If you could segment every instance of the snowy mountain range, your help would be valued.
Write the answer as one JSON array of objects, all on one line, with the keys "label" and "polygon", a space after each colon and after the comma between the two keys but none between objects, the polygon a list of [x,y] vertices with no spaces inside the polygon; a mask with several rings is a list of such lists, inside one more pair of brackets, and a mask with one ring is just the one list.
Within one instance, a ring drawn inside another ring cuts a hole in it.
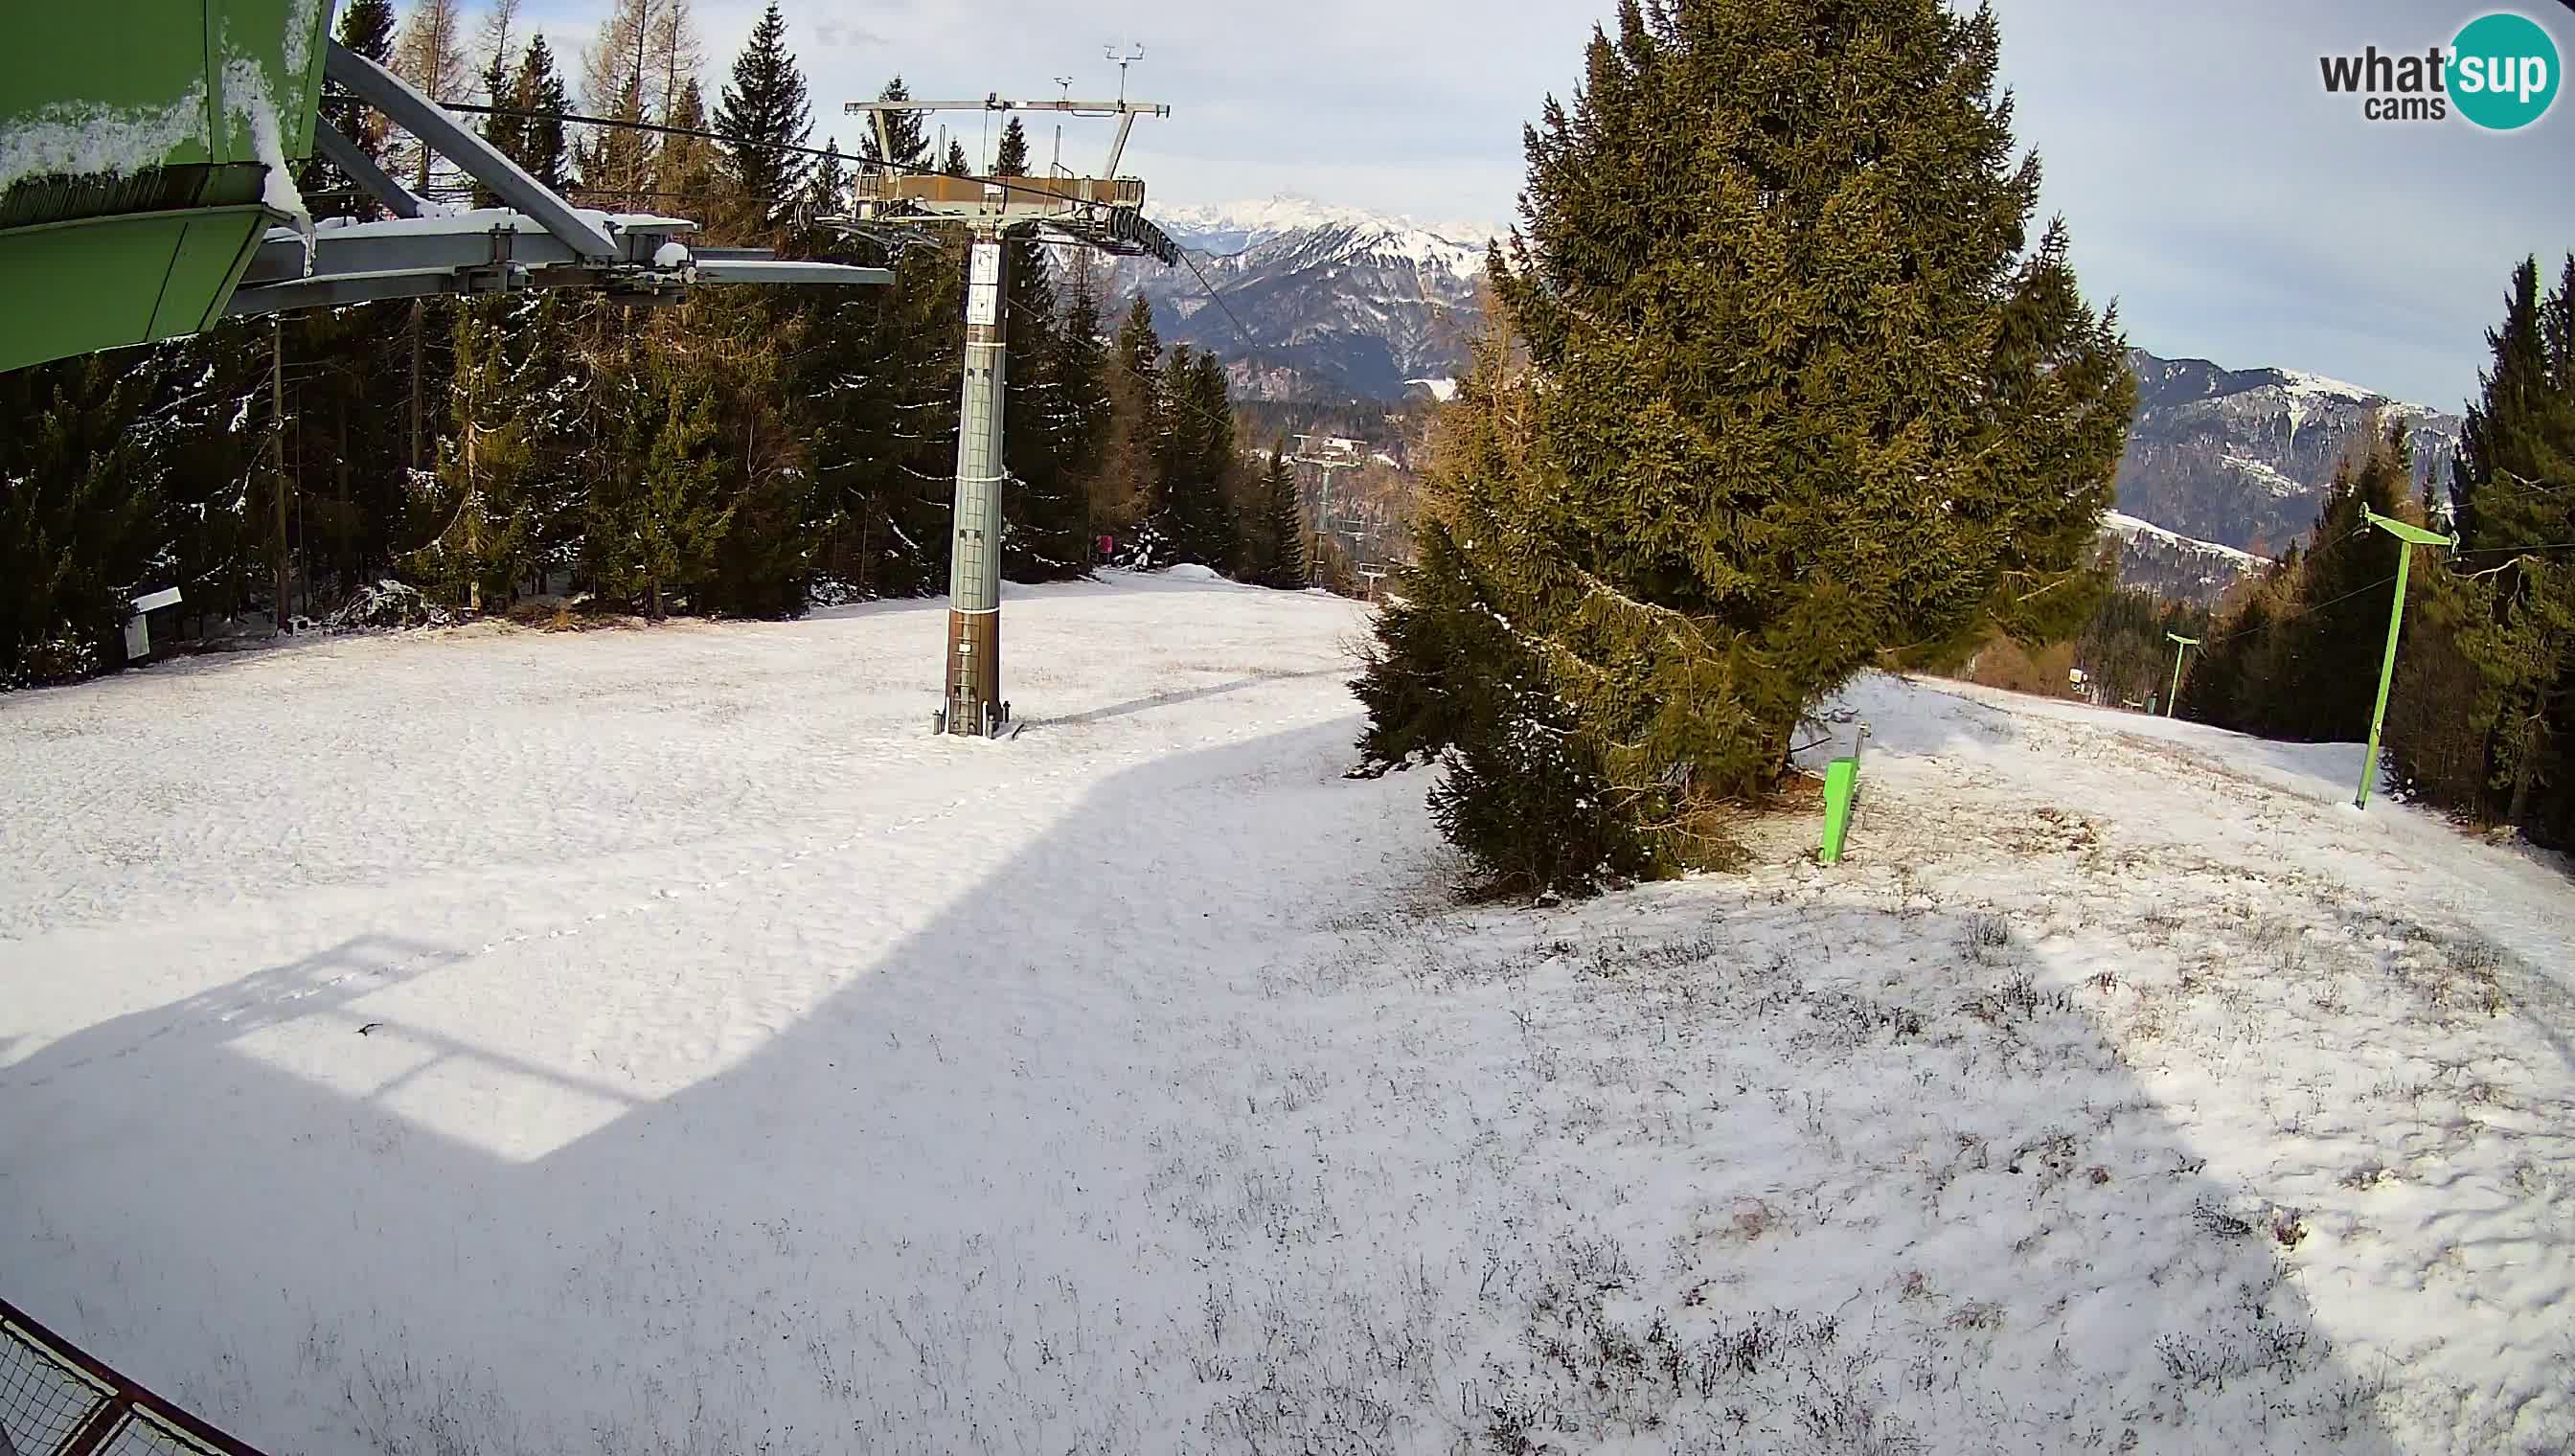
[{"label": "snowy mountain range", "polygon": [[1151,301],[1164,340],[1218,350],[1233,368],[1238,389],[1249,397],[1288,400],[1396,399],[1417,388],[1444,396],[1461,367],[1476,323],[1476,298],[1487,246],[1498,230],[1480,224],[1420,224],[1409,219],[1283,194],[1265,201],[1150,208],[1151,216],[1189,252],[1188,265],[1173,270],[1139,259],[1118,267],[1113,288],[1120,297],[1141,293]]},{"label": "snowy mountain range", "polygon": [[[1465,367],[1487,248],[1501,230],[1474,223],[1425,224],[1398,216],[1282,194],[1264,201],[1153,207],[1150,213],[1189,253],[1180,269],[1132,259],[1118,265],[1111,288],[1120,299],[1140,292],[1152,302],[1164,340],[1216,351],[1228,361],[1241,396],[1289,401],[1392,400],[1423,391],[1444,399]],[[2120,541],[2130,579],[2159,591],[2208,598],[2309,531],[2337,465],[2372,413],[2405,420],[2418,481],[2446,482],[2461,423],[2457,416],[2317,374],[2274,368],[2239,369],[2131,350],[2140,396],[2106,534]]]},{"label": "snowy mountain range", "polygon": [[2117,509],[2187,537],[2268,556],[2309,532],[2336,467],[2371,415],[2404,420],[2417,480],[2446,484],[2457,448],[2460,417],[2319,375],[2278,369],[2229,370],[2205,360],[2164,358],[2133,349],[2129,359],[2138,383],[2138,405],[2116,485]]}]

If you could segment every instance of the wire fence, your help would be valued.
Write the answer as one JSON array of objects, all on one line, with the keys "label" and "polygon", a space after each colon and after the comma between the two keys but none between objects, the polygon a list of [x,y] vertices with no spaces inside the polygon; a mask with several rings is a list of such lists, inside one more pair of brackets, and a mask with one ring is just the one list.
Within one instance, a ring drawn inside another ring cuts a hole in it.
[{"label": "wire fence", "polygon": [[77,1348],[5,1301],[0,1301],[0,1456],[261,1456],[258,1452],[169,1404]]}]

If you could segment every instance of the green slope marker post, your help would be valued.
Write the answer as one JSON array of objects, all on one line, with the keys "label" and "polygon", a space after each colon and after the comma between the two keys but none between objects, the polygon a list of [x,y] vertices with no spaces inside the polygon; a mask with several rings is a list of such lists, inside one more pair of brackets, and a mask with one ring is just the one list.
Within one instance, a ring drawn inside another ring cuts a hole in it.
[{"label": "green slope marker post", "polygon": [[1868,728],[1861,724],[1855,734],[1852,754],[1828,762],[1824,785],[1825,821],[1819,860],[1825,864],[1834,864],[1841,858],[1855,796],[1860,746],[1868,734]]},{"label": "green slope marker post", "polygon": [[1819,858],[1825,864],[1837,863],[1841,857],[1856,786],[1857,760],[1853,756],[1833,759],[1828,765],[1825,780],[1825,820]]},{"label": "green slope marker post", "polygon": [[2400,538],[2400,555],[2380,680],[2360,782],[2354,802],[2356,810],[2365,808],[2377,768],[2382,726],[2390,689],[2409,575],[2412,548],[2417,545],[2457,547],[2456,535],[2444,536],[2382,516],[2363,507],[2367,522]]},{"label": "green slope marker post", "polygon": [[2177,644],[2175,665],[2170,696],[2166,704],[2166,717],[2174,717],[2177,709],[2178,689],[2187,647],[2199,644],[2199,640],[2182,637],[2168,632],[2167,639]]}]

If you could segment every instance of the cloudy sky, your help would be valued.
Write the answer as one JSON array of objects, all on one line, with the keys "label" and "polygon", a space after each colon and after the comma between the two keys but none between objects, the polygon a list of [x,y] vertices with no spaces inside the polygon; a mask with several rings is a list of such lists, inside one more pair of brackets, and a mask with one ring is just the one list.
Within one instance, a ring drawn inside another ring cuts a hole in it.
[{"label": "cloudy sky", "polygon": [[[2081,277],[2096,301],[2117,297],[2132,343],[2161,354],[2306,369],[2452,410],[2471,392],[2510,265],[2525,254],[2575,249],[2575,97],[2526,133],[2488,134],[2463,123],[2369,124],[2354,99],[2323,94],[2316,57],[2364,47],[2419,53],[2489,6],[2445,0],[1999,0],[2006,80],[2020,95],[2019,135],[2045,162],[2047,207],[2070,219]],[[917,97],[1054,96],[1056,76],[1072,76],[1076,95],[1115,94],[1118,70],[1102,54],[1111,40],[1144,47],[1130,90],[1175,108],[1171,119],[1140,122],[1127,169],[1171,201],[1220,202],[1290,192],[1432,220],[1509,221],[1520,175],[1519,132],[1546,94],[1570,91],[1590,27],[1612,0],[782,0],[815,92],[818,132],[856,133],[837,108],[903,73]],[[694,0],[716,76],[730,63],[765,0]],[[528,0],[529,11],[567,51],[595,26],[603,0]],[[2575,63],[2575,8],[2520,0],[2555,33],[2563,56]],[[1067,137],[1069,163],[1101,156],[1107,133],[1094,122]],[[981,145],[981,117],[967,115],[968,146]]]}]

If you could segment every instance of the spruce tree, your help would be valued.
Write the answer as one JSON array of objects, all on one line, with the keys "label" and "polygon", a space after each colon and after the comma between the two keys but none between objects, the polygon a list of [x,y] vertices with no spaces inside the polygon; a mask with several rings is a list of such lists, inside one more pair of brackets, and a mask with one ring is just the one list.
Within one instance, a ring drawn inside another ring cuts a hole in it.
[{"label": "spruce tree", "polygon": [[2079,629],[2103,584],[2090,552],[2134,400],[2120,337],[2079,298],[2060,228],[2031,244],[2039,170],[2014,154],[2009,99],[1995,93],[1999,31],[1989,9],[1958,15],[1937,0],[1783,0],[1751,7],[1622,4],[1613,35],[1594,31],[1583,88],[1529,130],[1521,229],[1487,269],[1508,339],[1488,348],[1454,448],[1434,467],[1437,506],[1419,529],[1407,611],[1384,618],[1362,748],[1373,766],[1446,753],[1453,761],[1433,810],[1497,887],[1585,889],[1621,875],[1726,861],[1728,805],[1762,796],[1781,769],[1800,716],[1870,663],[1954,661],[1996,630],[2032,638]]},{"label": "spruce tree", "polygon": [[[930,149],[923,112],[897,111],[882,114],[882,123],[891,146],[891,154],[879,144],[876,125],[872,123],[863,130],[859,156],[864,163],[892,166],[896,171],[917,171],[928,165]],[[883,87],[878,100],[890,102],[910,100],[911,95],[906,82],[899,74]]]},{"label": "spruce tree", "polygon": [[562,117],[571,110],[568,92],[543,33],[534,35],[518,71],[514,89],[518,105],[539,115],[523,119],[515,157],[536,181],[559,192],[570,187],[569,154]]},{"label": "spruce tree", "polygon": [[2556,287],[2543,296],[2535,258],[2516,268],[2502,327],[2487,334],[2493,357],[2463,426],[2453,489],[2472,610],[2458,643],[2485,682],[2478,715],[2485,722],[2492,797],[2475,809],[2522,828],[2544,842],[2575,842],[2575,561],[2559,544],[2575,540],[2575,255],[2569,255]]},{"label": "spruce tree", "polygon": [[[719,181],[719,155],[714,145],[697,136],[667,136],[659,151],[654,175],[655,207],[695,219],[713,216]],[[684,80],[668,115],[667,124],[682,131],[704,131],[707,122],[701,90],[695,78]]]},{"label": "spruce tree", "polygon": [[952,138],[949,144],[946,160],[942,170],[949,175],[959,177],[973,176],[971,164],[960,142]]},{"label": "spruce tree", "polygon": [[[1027,582],[1062,580],[1082,574],[1088,567],[1085,539],[1089,515],[1080,477],[1084,469],[1064,378],[1057,371],[1064,358],[1051,271],[1042,248],[1024,233],[1007,237],[1004,301],[1006,351],[1005,448],[1012,480],[1004,487],[1004,573],[1013,580]],[[994,176],[1026,176],[1028,149],[1024,127],[1015,116],[1007,122],[996,155]]]},{"label": "spruce tree", "polygon": [[1101,474],[1110,447],[1115,407],[1107,342],[1102,338],[1099,298],[1089,269],[1076,269],[1055,338],[1056,355],[1048,363],[1048,374],[1056,385],[1061,422],[1058,433],[1064,454],[1064,470],[1085,524],[1080,560],[1097,565],[1097,542],[1103,523]]},{"label": "spruce tree", "polygon": [[538,546],[538,512],[530,488],[536,473],[529,406],[528,339],[511,334],[512,299],[483,299],[457,309],[454,330],[455,371],[449,383],[451,434],[442,444],[434,488],[423,502],[423,515],[435,524],[429,544],[408,561],[409,573],[451,604],[477,611],[503,609],[533,572]]},{"label": "spruce tree", "polygon": [[1216,353],[1202,350],[1194,362],[1187,393],[1194,412],[1206,420],[1206,433],[1194,470],[1199,493],[1195,503],[1193,554],[1220,571],[1239,570],[1247,517],[1259,517],[1258,502],[1247,512],[1248,489],[1236,432],[1228,375]]},{"label": "spruce tree", "polygon": [[[302,164],[297,183],[316,217],[350,217],[369,221],[382,215],[382,205],[319,155]],[[382,117],[363,104],[345,86],[325,76],[318,109],[322,118],[380,166],[386,165],[387,137]],[[383,66],[391,63],[398,21],[391,0],[352,0],[341,12],[336,34],[341,45]]]},{"label": "spruce tree", "polygon": [[636,605],[653,621],[665,618],[675,596],[690,596],[715,573],[718,552],[732,520],[732,506],[722,500],[718,412],[712,387],[694,372],[657,360],[641,390],[632,395],[620,445],[621,462],[615,490],[595,503],[590,535],[603,589]]},{"label": "spruce tree", "polygon": [[[528,119],[510,113],[524,105],[505,55],[495,52],[488,60],[480,82],[488,104],[496,110],[484,119],[483,135],[494,148],[524,168]],[[488,208],[498,205],[498,195],[478,178],[472,186],[473,207]]]},{"label": "spruce tree", "polygon": [[1259,539],[1262,555],[1260,583],[1285,590],[1302,589],[1307,583],[1303,518],[1296,475],[1281,447],[1275,445],[1269,456],[1262,484],[1262,529]]},{"label": "spruce tree", "polygon": [[1111,539],[1114,563],[1152,567],[1167,559],[1155,519],[1163,460],[1166,410],[1160,361],[1162,346],[1149,302],[1141,293],[1132,300],[1114,339],[1101,353],[1105,408],[1098,450],[1098,463],[1089,480],[1092,528]]},{"label": "spruce tree", "polygon": [[803,147],[811,133],[811,110],[806,79],[786,42],[786,27],[777,0],[771,0],[733,67],[731,82],[722,89],[713,129],[725,138],[723,166],[729,181],[755,210],[754,224],[766,227],[795,203],[809,170],[809,159],[790,148]]},{"label": "spruce tree", "polygon": [[2266,735],[2313,741],[2349,741],[2365,737],[2374,704],[2398,553],[2405,548],[2393,536],[2368,524],[2365,511],[2401,520],[2414,514],[2411,465],[2402,420],[2368,430],[2357,459],[2344,463],[2329,491],[2297,573],[2299,616],[2282,624],[2281,662],[2248,708],[2245,729]]},{"label": "spruce tree", "polygon": [[132,428],[156,402],[159,381],[145,351],[118,351],[0,373],[0,410],[13,424],[0,435],[0,689],[72,681],[121,663],[117,642],[132,589],[143,586],[165,543],[159,463]]},{"label": "spruce tree", "polygon": [[797,202],[797,223],[787,246],[798,255],[811,257],[831,254],[843,245],[838,232],[818,223],[817,219],[848,215],[851,208],[849,168],[834,138],[829,138],[822,157],[814,159]]},{"label": "spruce tree", "polygon": [[712,388],[718,423],[719,491],[731,514],[714,556],[713,573],[693,605],[703,612],[774,618],[794,617],[806,610],[824,526],[803,430],[786,387],[790,359],[800,351],[805,321],[784,299],[759,289],[704,290],[685,305],[664,335],[664,348],[683,354]]}]

